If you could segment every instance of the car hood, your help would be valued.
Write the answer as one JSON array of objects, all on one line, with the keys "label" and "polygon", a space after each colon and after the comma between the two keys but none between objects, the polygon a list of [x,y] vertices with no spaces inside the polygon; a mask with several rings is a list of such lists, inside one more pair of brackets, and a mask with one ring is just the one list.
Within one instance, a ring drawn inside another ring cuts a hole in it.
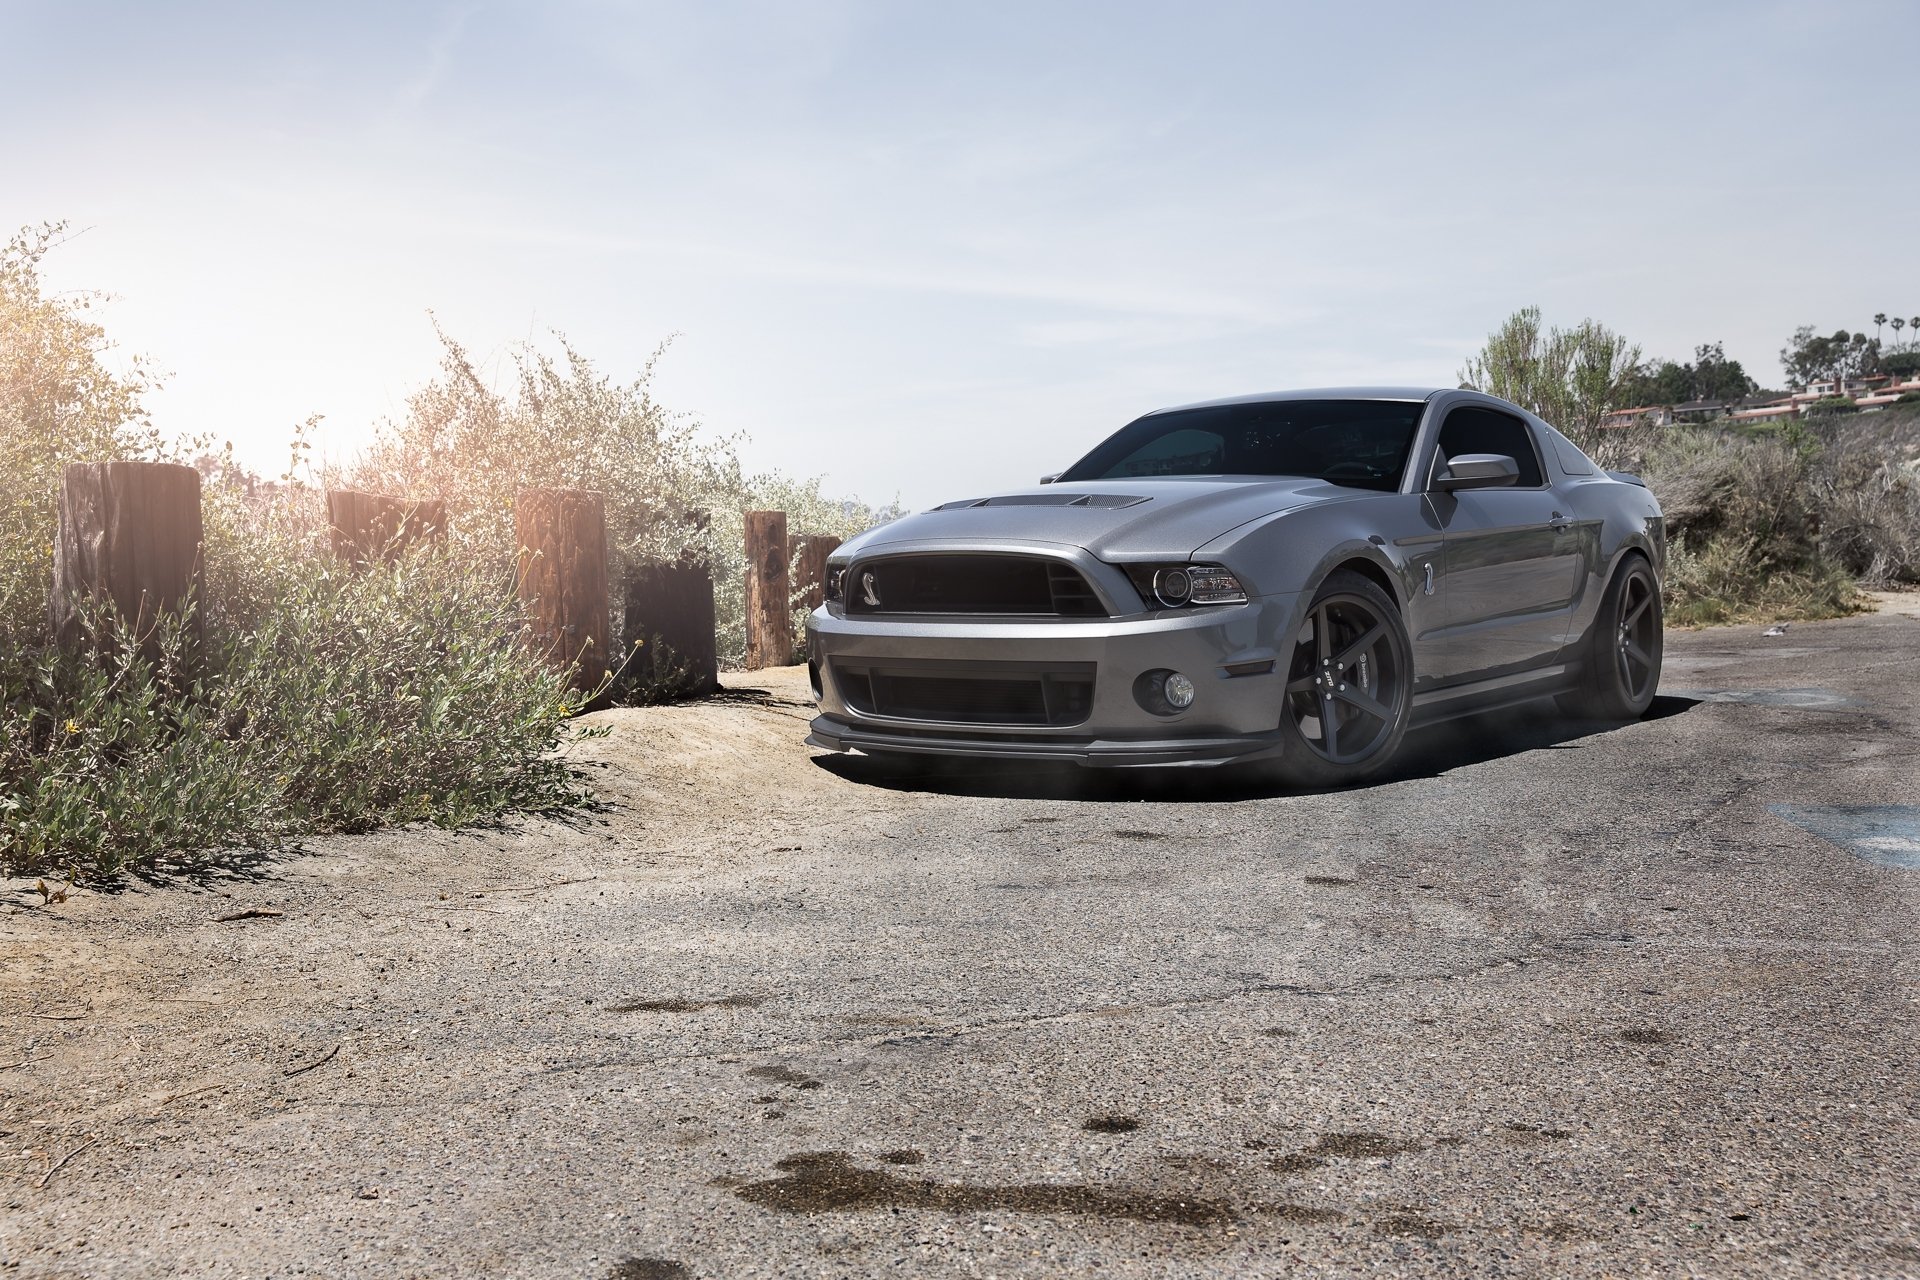
[{"label": "car hood", "polygon": [[1041,542],[1078,546],[1107,562],[1182,557],[1244,523],[1299,507],[1366,496],[1368,492],[1308,478],[1208,477],[1106,480],[1065,483],[959,500],[880,526],[851,541],[844,551],[869,554],[890,544],[950,541],[957,545],[1004,542]]}]

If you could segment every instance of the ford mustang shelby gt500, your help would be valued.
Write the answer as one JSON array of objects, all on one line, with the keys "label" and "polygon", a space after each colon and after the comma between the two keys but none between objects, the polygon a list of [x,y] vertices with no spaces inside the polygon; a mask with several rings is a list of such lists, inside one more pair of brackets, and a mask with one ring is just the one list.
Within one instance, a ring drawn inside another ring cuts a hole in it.
[{"label": "ford mustang shelby gt500", "polygon": [[957,500],[869,531],[838,549],[828,563],[825,604],[808,619],[810,673],[820,708],[807,741],[824,749],[1071,761],[1089,765],[1217,764],[1262,758],[1297,784],[1336,786],[1384,766],[1412,724],[1553,694],[1570,714],[1597,719],[1636,719],[1652,702],[1661,671],[1664,520],[1656,498],[1633,476],[1603,471],[1549,424],[1505,401],[1465,390],[1334,389],[1245,397],[1157,411],[1132,422],[1039,488]]}]

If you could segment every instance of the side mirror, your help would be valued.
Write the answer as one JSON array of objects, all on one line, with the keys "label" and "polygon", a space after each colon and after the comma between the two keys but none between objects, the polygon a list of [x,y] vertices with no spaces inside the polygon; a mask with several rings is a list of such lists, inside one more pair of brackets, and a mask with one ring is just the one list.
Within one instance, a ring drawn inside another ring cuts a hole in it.
[{"label": "side mirror", "polygon": [[1045,485],[1053,483],[1059,478],[1059,473],[1050,473],[1039,478],[1038,484]]},{"label": "side mirror", "polygon": [[1507,455],[1481,454],[1462,454],[1449,459],[1446,468],[1434,478],[1432,488],[1444,491],[1509,486],[1515,484],[1520,476],[1515,458]]}]

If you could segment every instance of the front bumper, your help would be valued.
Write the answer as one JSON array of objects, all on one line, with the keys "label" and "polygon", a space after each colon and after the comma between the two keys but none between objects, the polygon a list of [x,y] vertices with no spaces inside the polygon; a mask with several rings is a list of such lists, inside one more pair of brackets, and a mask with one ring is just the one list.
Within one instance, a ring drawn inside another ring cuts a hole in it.
[{"label": "front bumper", "polygon": [[[1301,595],[1258,597],[1244,605],[1165,611],[1125,618],[1021,620],[982,618],[848,618],[822,607],[808,621],[808,657],[821,714],[811,723],[807,743],[821,749],[1068,762],[1091,766],[1215,765],[1250,759],[1277,751],[1287,656],[1300,623]],[[845,673],[898,665],[970,664],[1003,668],[1020,664],[1094,669],[1090,706],[1084,718],[1072,724],[996,723],[980,717],[965,723],[913,715],[878,714],[870,698],[850,698]],[[1150,710],[1135,694],[1143,672],[1181,671],[1197,686],[1192,706],[1171,714]]]}]

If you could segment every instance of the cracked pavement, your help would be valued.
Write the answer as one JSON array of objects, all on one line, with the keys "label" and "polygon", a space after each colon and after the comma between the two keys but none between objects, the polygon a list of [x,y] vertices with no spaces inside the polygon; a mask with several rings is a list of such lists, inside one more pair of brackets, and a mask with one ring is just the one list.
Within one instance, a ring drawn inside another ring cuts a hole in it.
[{"label": "cracked pavement", "polygon": [[[1291,795],[1239,774],[1093,773],[978,764],[905,772],[805,750],[802,674],[761,672],[705,706],[602,712],[611,733],[575,749],[610,806],[578,823],[327,839],[240,876],[40,903],[20,881],[0,883],[0,1271],[26,1276],[500,1275],[542,1277],[1245,1275],[1920,1276],[1916,972],[1920,779],[1920,618],[1890,612],[1761,636],[1758,626],[1673,634],[1655,715],[1631,726],[1567,725],[1539,712],[1507,712],[1417,733],[1392,776],[1354,791]],[[244,906],[283,913],[219,923]]]}]

